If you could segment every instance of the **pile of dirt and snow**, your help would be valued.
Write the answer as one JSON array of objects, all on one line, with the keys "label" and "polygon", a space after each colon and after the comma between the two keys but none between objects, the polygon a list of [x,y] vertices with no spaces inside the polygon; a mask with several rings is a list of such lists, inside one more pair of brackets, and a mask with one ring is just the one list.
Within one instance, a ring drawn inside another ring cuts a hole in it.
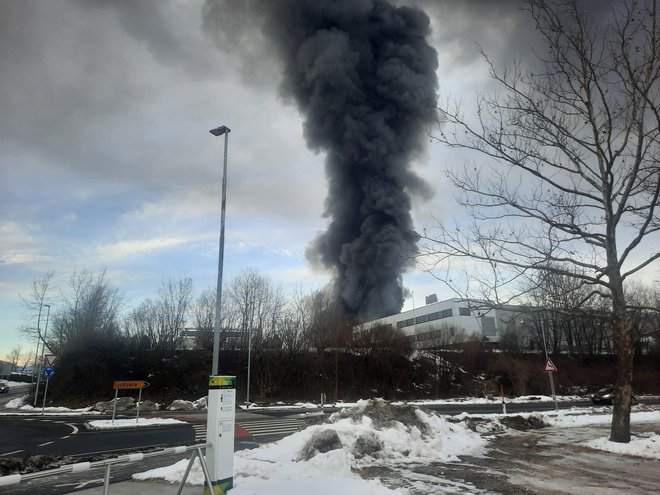
[{"label": "pile of dirt and snow", "polygon": [[[288,484],[300,483],[302,479],[318,487],[341,480],[352,479],[357,482],[374,484],[375,493],[395,493],[381,486],[378,480],[362,480],[357,472],[368,466],[399,466],[403,464],[460,461],[459,455],[477,455],[483,452],[487,441],[463,423],[453,423],[432,413],[407,405],[393,405],[381,400],[359,401],[355,407],[333,414],[322,424],[314,425],[274,443],[263,445],[255,449],[238,451],[234,457],[234,493],[256,493],[256,487],[265,480]],[[180,481],[188,461],[182,461],[172,466],[135,475],[135,479],[163,478],[172,482]],[[203,484],[203,475],[200,467],[196,464],[187,482],[195,484]]]}]

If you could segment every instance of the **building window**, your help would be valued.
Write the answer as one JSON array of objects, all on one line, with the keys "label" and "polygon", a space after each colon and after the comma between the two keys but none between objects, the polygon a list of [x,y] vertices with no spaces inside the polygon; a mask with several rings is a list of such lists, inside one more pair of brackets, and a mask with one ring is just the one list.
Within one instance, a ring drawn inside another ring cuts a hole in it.
[{"label": "building window", "polygon": [[459,315],[462,316],[470,316],[471,314],[470,310],[469,308],[461,307],[459,309]]},{"label": "building window", "polygon": [[496,336],[497,334],[495,322],[495,317],[481,317],[482,333],[483,336]]},{"label": "building window", "polygon": [[442,311],[440,311],[440,317],[441,319],[444,318],[452,317],[453,313],[452,308],[447,309]]},{"label": "building window", "polygon": [[411,326],[415,324],[415,320],[413,318],[409,318],[411,319],[404,320],[397,323],[397,328],[401,328]]}]

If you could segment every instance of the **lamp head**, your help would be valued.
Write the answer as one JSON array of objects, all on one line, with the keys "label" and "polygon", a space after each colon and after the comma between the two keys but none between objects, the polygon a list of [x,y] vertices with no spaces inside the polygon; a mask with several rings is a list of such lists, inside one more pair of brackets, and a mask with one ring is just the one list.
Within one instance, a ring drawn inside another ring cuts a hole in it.
[{"label": "lamp head", "polygon": [[222,126],[210,130],[209,132],[215,136],[220,136],[228,133],[232,131],[226,126],[222,125]]}]

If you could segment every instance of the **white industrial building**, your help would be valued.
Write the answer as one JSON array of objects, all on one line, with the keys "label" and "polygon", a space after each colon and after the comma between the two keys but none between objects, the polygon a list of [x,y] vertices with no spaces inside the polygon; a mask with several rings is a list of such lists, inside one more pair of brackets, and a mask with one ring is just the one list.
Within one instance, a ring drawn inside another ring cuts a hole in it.
[{"label": "white industrial building", "polygon": [[433,295],[426,298],[426,305],[386,317],[364,323],[354,328],[354,337],[359,337],[360,333],[382,325],[389,325],[399,329],[412,340],[415,348],[429,348],[461,342],[475,338],[492,342],[498,342],[504,333],[511,330],[519,330],[524,333],[524,322],[529,313],[529,307],[509,305],[499,307],[482,301],[461,299],[457,298],[440,301]]}]

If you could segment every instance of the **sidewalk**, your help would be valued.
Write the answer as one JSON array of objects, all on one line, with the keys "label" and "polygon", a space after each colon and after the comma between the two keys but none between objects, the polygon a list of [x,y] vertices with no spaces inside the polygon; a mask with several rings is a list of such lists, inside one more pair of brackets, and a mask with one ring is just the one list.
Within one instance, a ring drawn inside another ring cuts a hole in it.
[{"label": "sidewalk", "polygon": [[[178,483],[172,484],[165,482],[126,481],[110,484],[109,495],[176,495],[179,485]],[[103,485],[68,493],[79,495],[98,495],[103,494]],[[182,495],[203,495],[203,486],[185,485],[182,491]]]}]

